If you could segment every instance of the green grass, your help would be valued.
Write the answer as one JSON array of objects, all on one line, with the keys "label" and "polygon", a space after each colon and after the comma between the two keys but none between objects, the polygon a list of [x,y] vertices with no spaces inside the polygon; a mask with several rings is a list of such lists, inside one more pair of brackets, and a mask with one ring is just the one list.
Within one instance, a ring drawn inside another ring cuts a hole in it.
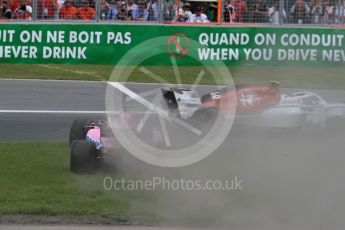
[{"label": "green grass", "polygon": [[92,216],[112,218],[124,222],[129,222],[134,221],[140,215],[140,220],[151,221],[151,214],[144,211],[144,205],[134,199],[130,199],[125,193],[113,191],[107,192],[103,187],[103,178],[106,176],[101,173],[93,175],[78,175],[72,174],[69,170],[69,152],[67,144],[62,143],[44,142],[39,142],[35,143],[0,143],[0,215],[25,214],[35,215],[64,216]]},{"label": "green grass", "polygon": [[[322,67],[286,66],[279,66],[275,67],[265,66],[242,66],[240,67],[230,67],[229,70],[236,84],[240,84],[266,82],[272,80],[280,81],[282,87],[296,88],[341,90],[345,90],[345,67],[337,66]],[[0,78],[29,79],[47,79],[70,80],[84,80],[107,81],[110,77],[114,66],[104,65],[69,65],[65,64],[45,65],[11,64],[0,64]],[[176,83],[176,81],[172,67],[158,67],[146,66],[147,69],[163,78],[171,83]],[[179,67],[181,78],[183,83],[193,83],[201,69],[198,67]],[[158,82],[144,74],[137,67],[128,79],[122,79],[127,81],[149,83]],[[213,84],[214,80],[210,76],[207,71],[200,84]]]},{"label": "green grass", "polygon": [[0,64],[0,78],[19,79],[45,79],[68,80],[94,80],[98,81],[101,80],[103,81],[108,79],[112,70],[112,66],[88,65],[49,65],[27,64]]},{"label": "green grass", "polygon": [[[134,224],[155,225],[153,224],[211,226],[215,222],[210,222],[215,216],[207,212],[200,216],[194,208],[194,201],[186,206],[186,201],[195,198],[195,195],[203,195],[206,199],[209,195],[202,193],[175,191],[146,191],[142,190],[130,191],[104,190],[103,181],[106,176],[121,180],[122,177],[135,180],[141,179],[145,180],[160,175],[176,175],[179,170],[153,169],[143,164],[136,163],[126,168],[124,172],[101,172],[91,175],[77,175],[69,172],[69,152],[67,144],[52,142],[9,142],[0,144],[0,216],[5,215],[33,215],[38,217],[45,216],[56,216],[61,219],[72,220],[84,219],[93,221],[93,223]],[[147,173],[145,169],[151,169]]]}]

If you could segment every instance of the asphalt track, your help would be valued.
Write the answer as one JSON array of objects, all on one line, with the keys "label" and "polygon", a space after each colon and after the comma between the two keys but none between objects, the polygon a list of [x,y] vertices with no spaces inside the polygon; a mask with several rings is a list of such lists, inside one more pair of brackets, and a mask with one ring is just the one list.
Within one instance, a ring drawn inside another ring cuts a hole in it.
[{"label": "asphalt track", "polygon": [[[98,119],[104,119],[105,116],[101,114],[92,114],[93,111],[105,111],[105,94],[107,83],[103,82],[71,81],[39,80],[0,80],[0,122],[1,128],[0,137],[0,141],[66,141],[69,128],[75,118],[82,117],[88,117]],[[329,102],[345,102],[345,91],[330,91],[316,90],[322,96]],[[162,86],[155,84],[138,84],[134,83],[125,85],[137,93],[148,91]],[[296,89],[283,89],[282,92],[290,92],[297,91]],[[53,112],[55,111],[64,111],[63,113]],[[42,111],[49,111],[49,113],[41,112]]]}]

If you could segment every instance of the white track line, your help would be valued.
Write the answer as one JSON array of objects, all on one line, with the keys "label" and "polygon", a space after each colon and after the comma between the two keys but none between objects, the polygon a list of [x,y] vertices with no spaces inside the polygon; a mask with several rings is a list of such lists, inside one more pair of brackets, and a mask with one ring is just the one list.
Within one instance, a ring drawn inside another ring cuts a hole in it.
[{"label": "white track line", "polygon": [[[122,112],[120,111],[81,111],[63,110],[0,110],[0,115],[1,113],[16,114],[108,114],[117,115]],[[147,114],[145,113],[157,114],[157,113],[150,111],[152,112],[144,111],[129,111],[130,113],[135,114]]]},{"label": "white track line", "polygon": [[33,114],[103,114],[114,113],[118,113],[120,112],[96,111],[79,111],[61,110],[0,110],[0,113],[17,113],[22,114],[26,113]]},{"label": "white track line", "polygon": [[6,78],[2,78],[4,79],[0,79],[0,83],[2,81],[21,81],[26,82],[24,81],[31,82],[63,82],[86,83],[92,83],[94,84],[105,83],[106,85],[107,81],[103,81],[89,80],[68,80],[48,79],[24,79]]}]

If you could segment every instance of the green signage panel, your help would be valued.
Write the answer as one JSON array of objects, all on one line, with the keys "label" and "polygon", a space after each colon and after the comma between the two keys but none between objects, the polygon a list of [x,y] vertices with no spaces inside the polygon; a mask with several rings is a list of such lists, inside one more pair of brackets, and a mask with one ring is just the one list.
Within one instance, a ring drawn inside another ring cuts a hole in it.
[{"label": "green signage panel", "polygon": [[[299,64],[308,65],[342,65],[345,61],[345,30],[328,28],[296,28],[274,27],[235,27],[178,25],[108,24],[0,24],[0,63],[36,63],[107,64],[116,65],[120,60],[130,64],[133,57],[125,57],[129,60],[121,60],[128,51],[132,50],[135,55],[141,55],[149,57],[144,61],[146,65],[171,65],[171,59],[175,58],[180,65],[198,65],[214,61],[221,61],[228,65],[260,65],[264,64],[273,65]],[[159,49],[158,55],[152,56],[150,52]]]}]

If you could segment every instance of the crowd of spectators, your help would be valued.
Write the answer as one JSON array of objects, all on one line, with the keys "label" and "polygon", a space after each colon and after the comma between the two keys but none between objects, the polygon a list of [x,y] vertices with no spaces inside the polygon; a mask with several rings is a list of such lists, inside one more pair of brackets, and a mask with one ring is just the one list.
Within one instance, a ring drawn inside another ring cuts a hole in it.
[{"label": "crowd of spectators", "polygon": [[100,8],[101,20],[108,20],[131,21],[157,21],[159,12],[158,11],[158,5],[156,0],[148,2],[144,0],[140,0],[136,2],[132,0],[128,0],[127,2],[123,1],[117,1],[107,2],[104,0],[102,0]]},{"label": "crowd of spectators", "polygon": [[[280,7],[280,0],[225,0],[222,11],[222,18],[223,22],[236,23],[265,23],[278,24],[282,23],[297,24],[340,24],[345,23],[345,0],[311,0],[307,1],[303,0],[284,0],[284,7]],[[194,8],[194,11],[190,9],[190,5],[188,2],[180,9],[177,21],[201,22],[216,21],[217,5],[210,4],[208,8],[200,7]],[[200,20],[195,20],[195,14],[203,15]],[[207,14],[208,18],[204,18]]]},{"label": "crowd of spectators", "polygon": [[[232,23],[270,23],[274,24],[285,23],[308,24],[340,24],[345,22],[345,0],[285,0],[282,8],[279,7],[280,0],[224,0],[222,10],[218,11],[217,2],[193,2],[173,0],[164,0],[162,5],[156,0],[100,0],[96,4],[96,0],[4,0],[0,0],[0,18],[11,19],[32,20],[35,12],[36,19],[53,20],[61,19],[66,20],[95,20],[97,12],[100,20],[137,21],[157,21],[161,18],[166,21],[181,22],[195,22],[200,23],[217,21],[217,16],[218,12],[222,12],[222,21]],[[33,12],[33,1],[35,1],[37,9]],[[98,12],[95,8],[99,6]]]},{"label": "crowd of spectators", "polygon": [[14,19],[30,20],[32,19],[33,9],[30,0],[0,0],[0,10],[2,13],[1,18]]},{"label": "crowd of spectators", "polygon": [[284,6],[280,8],[280,0],[274,0],[270,2],[262,0],[232,0],[225,3],[224,16],[224,20],[228,22],[251,23],[268,23],[277,24],[281,23],[298,24],[340,24],[345,22],[345,1],[341,0],[311,0],[307,1],[303,0],[284,1]]},{"label": "crowd of spectators", "polygon": [[[70,0],[37,0],[37,19],[74,19],[89,20],[94,19],[96,14],[94,7],[90,7],[90,2],[87,0],[80,0],[77,5]],[[0,7],[2,11],[1,17],[7,19],[32,20],[33,14],[33,4],[32,0],[0,0]]]}]

